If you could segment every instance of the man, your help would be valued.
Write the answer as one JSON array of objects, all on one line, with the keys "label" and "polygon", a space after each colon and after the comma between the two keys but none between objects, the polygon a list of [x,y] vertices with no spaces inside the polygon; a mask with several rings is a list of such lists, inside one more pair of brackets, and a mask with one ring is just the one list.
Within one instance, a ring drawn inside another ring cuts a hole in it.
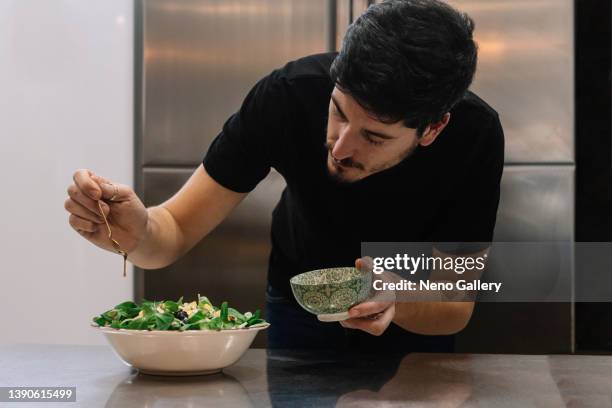
[{"label": "man", "polygon": [[347,31],[340,53],[317,54],[293,61],[260,80],[246,97],[240,110],[228,119],[199,167],[178,193],[160,206],[146,209],[132,190],[84,170],[76,171],[66,204],[72,227],[98,246],[112,250],[98,214],[97,202],[104,199],[103,210],[111,215],[114,238],[128,251],[130,261],[145,269],[161,268],[180,258],[208,233],[275,167],[288,183],[273,214],[266,315],[271,324],[268,335],[269,347],[373,347],[446,351],[452,350],[452,338],[448,336],[464,328],[472,314],[473,302],[366,302],[351,308],[351,318],[339,324],[322,323],[295,304],[288,283],[292,276],[312,269],[353,264],[360,255],[360,242],[370,241],[449,242],[491,242],[499,197],[499,184],[503,166],[503,134],[497,113],[468,89],[474,75],[477,56],[472,19],[437,0],[392,0],[371,6]]}]

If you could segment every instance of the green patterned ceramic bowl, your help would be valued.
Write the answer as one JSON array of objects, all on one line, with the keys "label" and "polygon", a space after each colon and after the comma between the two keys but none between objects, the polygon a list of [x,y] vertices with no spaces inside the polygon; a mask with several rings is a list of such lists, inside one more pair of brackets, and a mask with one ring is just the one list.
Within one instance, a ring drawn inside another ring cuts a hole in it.
[{"label": "green patterned ceramic bowl", "polygon": [[348,309],[352,306],[363,301],[368,298],[372,284],[372,276],[370,272],[363,272],[353,267],[342,267],[310,271],[293,277],[290,281],[293,294],[299,304],[308,311],[316,315],[320,321],[340,321],[348,318]]}]

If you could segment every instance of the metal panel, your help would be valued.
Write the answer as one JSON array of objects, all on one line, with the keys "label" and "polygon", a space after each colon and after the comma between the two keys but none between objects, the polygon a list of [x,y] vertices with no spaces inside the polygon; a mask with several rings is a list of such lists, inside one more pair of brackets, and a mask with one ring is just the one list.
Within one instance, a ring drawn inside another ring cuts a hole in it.
[{"label": "metal panel", "polygon": [[347,29],[351,23],[357,19],[367,8],[370,4],[370,1],[366,0],[333,0],[336,5],[336,26],[335,30],[336,38],[336,50],[340,49]]},{"label": "metal panel", "polygon": [[[506,136],[506,163],[574,163],[573,46],[573,6],[571,0],[452,0],[448,2],[470,15],[476,22],[475,37],[479,47],[479,63],[473,89],[499,112]],[[505,168],[495,237],[495,241],[574,241],[574,166],[509,166]],[[457,336],[457,349],[463,351],[522,353],[540,353],[571,352],[573,348],[573,320],[572,305],[567,303],[479,303],[468,327]],[[542,253],[544,261],[556,262],[554,255],[548,258]]]},{"label": "metal panel", "polygon": [[259,78],[292,59],[326,50],[325,14],[326,4],[324,0],[309,1],[297,0],[226,0],[222,1],[204,0],[149,0],[144,3],[144,101],[143,162],[144,166],[175,165],[198,165],[212,138],[217,135],[224,121],[239,108],[244,96]]},{"label": "metal panel", "polygon": [[[272,172],[265,183],[261,184],[231,213],[229,217],[187,254],[172,265],[159,270],[141,271],[146,283],[142,297],[149,299],[169,299],[181,297],[194,298],[199,293],[208,296],[215,304],[227,300],[240,310],[248,310],[263,309],[265,302],[265,286],[270,246],[269,235],[271,219],[271,209],[278,200],[285,184],[281,176],[277,172]],[[173,195],[182,186],[192,173],[192,170],[176,169],[157,169],[144,171],[144,202],[146,206],[158,205]],[[263,346],[265,340],[263,336],[256,341],[255,346]],[[206,209],[201,209],[204,217]]]},{"label": "metal panel", "polygon": [[[495,241],[573,241],[573,218],[574,166],[506,166],[503,177],[500,207],[498,213],[495,237]],[[457,335],[457,352],[532,353],[565,353],[573,351],[573,326],[572,305],[568,303],[479,303],[467,328]],[[543,253],[542,260],[557,263],[557,258],[553,256],[547,258]]]},{"label": "metal panel", "polygon": [[336,50],[340,50],[344,36],[346,31],[348,27],[351,23],[351,9],[352,5],[350,0],[337,0],[336,23]]},{"label": "metal panel", "polygon": [[574,166],[506,166],[502,180],[502,188],[494,241],[546,241],[573,240],[574,190]]},{"label": "metal panel", "polygon": [[470,15],[476,22],[475,37],[479,47],[479,64],[473,89],[499,112],[506,135],[506,163],[554,162],[574,163],[574,87],[573,4],[572,0],[450,0],[449,3]]}]

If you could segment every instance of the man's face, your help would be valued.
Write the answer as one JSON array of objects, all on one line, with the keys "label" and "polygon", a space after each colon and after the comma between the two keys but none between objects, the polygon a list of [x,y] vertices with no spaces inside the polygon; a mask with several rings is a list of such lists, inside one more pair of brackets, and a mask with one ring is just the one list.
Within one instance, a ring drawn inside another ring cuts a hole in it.
[{"label": "man's face", "polygon": [[401,121],[393,124],[387,124],[379,121],[366,111],[348,94],[342,92],[336,87],[333,91],[330,101],[326,145],[328,149],[327,167],[331,176],[338,181],[350,183],[360,180],[368,176],[394,166],[411,154],[421,141],[417,136],[416,129],[405,127]]}]

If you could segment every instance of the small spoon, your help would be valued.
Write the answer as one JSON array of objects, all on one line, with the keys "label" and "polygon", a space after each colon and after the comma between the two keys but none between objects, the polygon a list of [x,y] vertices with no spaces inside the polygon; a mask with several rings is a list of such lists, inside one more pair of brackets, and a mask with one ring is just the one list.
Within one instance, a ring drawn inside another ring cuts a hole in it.
[{"label": "small spoon", "polygon": [[123,277],[126,277],[127,258],[128,256],[127,252],[122,249],[120,245],[116,240],[112,238],[112,232],[109,224],[103,210],[101,205],[101,201],[98,201],[98,206],[103,219],[106,225],[108,232],[108,237],[118,254],[122,255],[124,260]]}]

